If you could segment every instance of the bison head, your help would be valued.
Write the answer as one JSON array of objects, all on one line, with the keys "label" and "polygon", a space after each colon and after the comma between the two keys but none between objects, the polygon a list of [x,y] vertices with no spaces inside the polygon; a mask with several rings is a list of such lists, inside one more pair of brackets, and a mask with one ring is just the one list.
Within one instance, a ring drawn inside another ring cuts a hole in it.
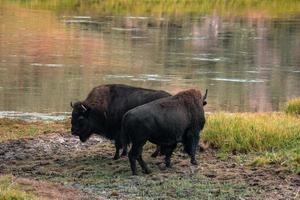
[{"label": "bison head", "polygon": [[73,104],[71,102],[71,107],[73,108],[71,122],[72,128],[71,126],[71,131],[72,135],[79,136],[81,142],[85,142],[92,134],[92,130],[91,125],[89,121],[89,114],[90,110],[87,106],[82,104],[82,102],[77,102]]}]

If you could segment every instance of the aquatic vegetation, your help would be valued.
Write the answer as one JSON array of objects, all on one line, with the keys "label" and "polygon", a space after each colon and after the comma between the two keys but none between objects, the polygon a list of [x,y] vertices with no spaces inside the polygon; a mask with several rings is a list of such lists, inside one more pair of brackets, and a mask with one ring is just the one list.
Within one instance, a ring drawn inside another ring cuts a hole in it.
[{"label": "aquatic vegetation", "polygon": [[285,107],[285,110],[284,111],[288,114],[296,115],[300,116],[300,98],[294,98],[296,99],[292,99],[288,101]]},{"label": "aquatic vegetation", "polygon": [[300,2],[296,0],[232,0],[199,0],[195,1],[191,0],[183,0],[179,1],[169,0],[142,0],[138,1],[132,0],[112,0],[102,1],[98,0],[92,1],[86,1],[56,0],[15,0],[15,2],[31,8],[39,8],[53,10],[60,12],[74,12],[78,14],[85,14],[94,15],[109,14],[122,15],[126,14],[131,15],[146,15],[162,17],[165,16],[177,16],[201,14],[217,14],[225,16],[247,16],[258,17],[262,16],[267,17],[276,17],[280,16],[285,17],[298,14],[300,10]]}]

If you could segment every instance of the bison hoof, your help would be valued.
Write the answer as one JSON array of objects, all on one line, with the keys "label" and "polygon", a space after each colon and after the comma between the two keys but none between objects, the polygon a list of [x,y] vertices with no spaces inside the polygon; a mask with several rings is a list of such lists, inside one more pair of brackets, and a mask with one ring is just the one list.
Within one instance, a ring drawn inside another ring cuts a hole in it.
[{"label": "bison hoof", "polygon": [[117,160],[121,157],[119,155],[115,155],[113,158],[115,160]]},{"label": "bison hoof", "polygon": [[144,171],[143,169],[143,173],[148,174],[152,173],[151,172],[149,169],[145,169]]},{"label": "bison hoof", "polygon": [[152,158],[155,158],[159,155],[157,154],[159,153],[155,152],[152,154],[151,155]]},{"label": "bison hoof", "polygon": [[191,164],[195,165],[199,165],[198,164],[196,160],[191,160]]},{"label": "bison hoof", "polygon": [[132,172],[132,175],[135,176],[137,175],[137,172]]},{"label": "bison hoof", "polygon": [[172,167],[171,163],[166,163],[166,168],[172,168]]},{"label": "bison hoof", "polygon": [[122,152],[121,157],[127,156],[127,152]]}]

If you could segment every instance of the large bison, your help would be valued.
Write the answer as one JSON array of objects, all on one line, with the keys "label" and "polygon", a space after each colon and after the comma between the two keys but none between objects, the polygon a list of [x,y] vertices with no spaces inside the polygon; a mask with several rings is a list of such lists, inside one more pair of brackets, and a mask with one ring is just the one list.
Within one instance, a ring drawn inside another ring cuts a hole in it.
[{"label": "large bison", "polygon": [[[116,153],[115,151],[114,159],[119,159],[119,150],[123,147],[120,139],[121,127],[121,121],[124,114],[131,109],[157,99],[170,96],[170,94],[164,91],[153,90],[118,84],[111,84],[109,85],[101,85],[94,88],[92,90],[84,101],[80,102],[80,101],[70,105],[73,109],[71,123],[72,124],[71,131],[73,135],[78,136],[83,143],[94,133],[98,134],[107,138],[115,141]],[[127,148],[125,146],[123,149],[122,155],[126,155]],[[158,153],[157,150],[154,155]]]},{"label": "large bison", "polygon": [[191,89],[189,90],[183,91],[173,96],[160,99],[154,101],[137,107],[127,112],[124,116],[122,122],[122,133],[121,137],[124,145],[132,144],[129,154],[129,161],[133,175],[136,175],[136,161],[137,159],[144,173],[150,173],[148,168],[142,157],[143,146],[148,141],[161,147],[161,153],[165,155],[165,161],[166,167],[171,167],[171,156],[178,142],[182,142],[185,151],[191,158],[191,163],[196,165],[195,153],[198,145],[200,132],[203,128],[205,123],[205,118],[203,106],[206,105],[207,89],[203,98],[199,90]]}]

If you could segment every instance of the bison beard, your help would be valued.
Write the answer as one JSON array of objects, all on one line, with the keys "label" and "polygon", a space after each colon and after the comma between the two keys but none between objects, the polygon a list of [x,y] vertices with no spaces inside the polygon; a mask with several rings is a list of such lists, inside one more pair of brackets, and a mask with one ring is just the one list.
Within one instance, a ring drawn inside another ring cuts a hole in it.
[{"label": "bison beard", "polygon": [[[119,159],[119,151],[122,147],[120,136],[121,130],[121,121],[124,114],[131,109],[157,99],[170,96],[167,92],[134,87],[120,84],[112,84],[110,85],[101,85],[95,88],[90,92],[85,100],[81,102],[71,103],[71,107],[73,108],[71,122],[72,126],[71,131],[73,135],[79,136],[80,140],[84,142],[94,133],[98,134],[107,138],[115,141],[115,146],[116,150],[114,159]],[[127,151],[126,146],[123,149],[122,155],[126,155]]]},{"label": "bison beard", "polygon": [[160,99],[135,108],[129,111],[124,115],[122,123],[122,133],[121,137],[124,145],[125,146],[132,142],[132,146],[129,153],[129,161],[133,175],[137,174],[136,169],[136,160],[138,161],[144,173],[151,173],[142,157],[142,153],[144,144],[149,141],[161,147],[161,153],[165,155],[165,161],[166,167],[171,167],[171,156],[178,142],[182,142],[185,150],[191,158],[191,163],[196,165],[195,153],[199,142],[200,132],[203,128],[205,123],[205,117],[203,107],[207,103],[205,101],[207,93],[202,97],[200,91],[193,89],[181,92],[174,96]]}]

